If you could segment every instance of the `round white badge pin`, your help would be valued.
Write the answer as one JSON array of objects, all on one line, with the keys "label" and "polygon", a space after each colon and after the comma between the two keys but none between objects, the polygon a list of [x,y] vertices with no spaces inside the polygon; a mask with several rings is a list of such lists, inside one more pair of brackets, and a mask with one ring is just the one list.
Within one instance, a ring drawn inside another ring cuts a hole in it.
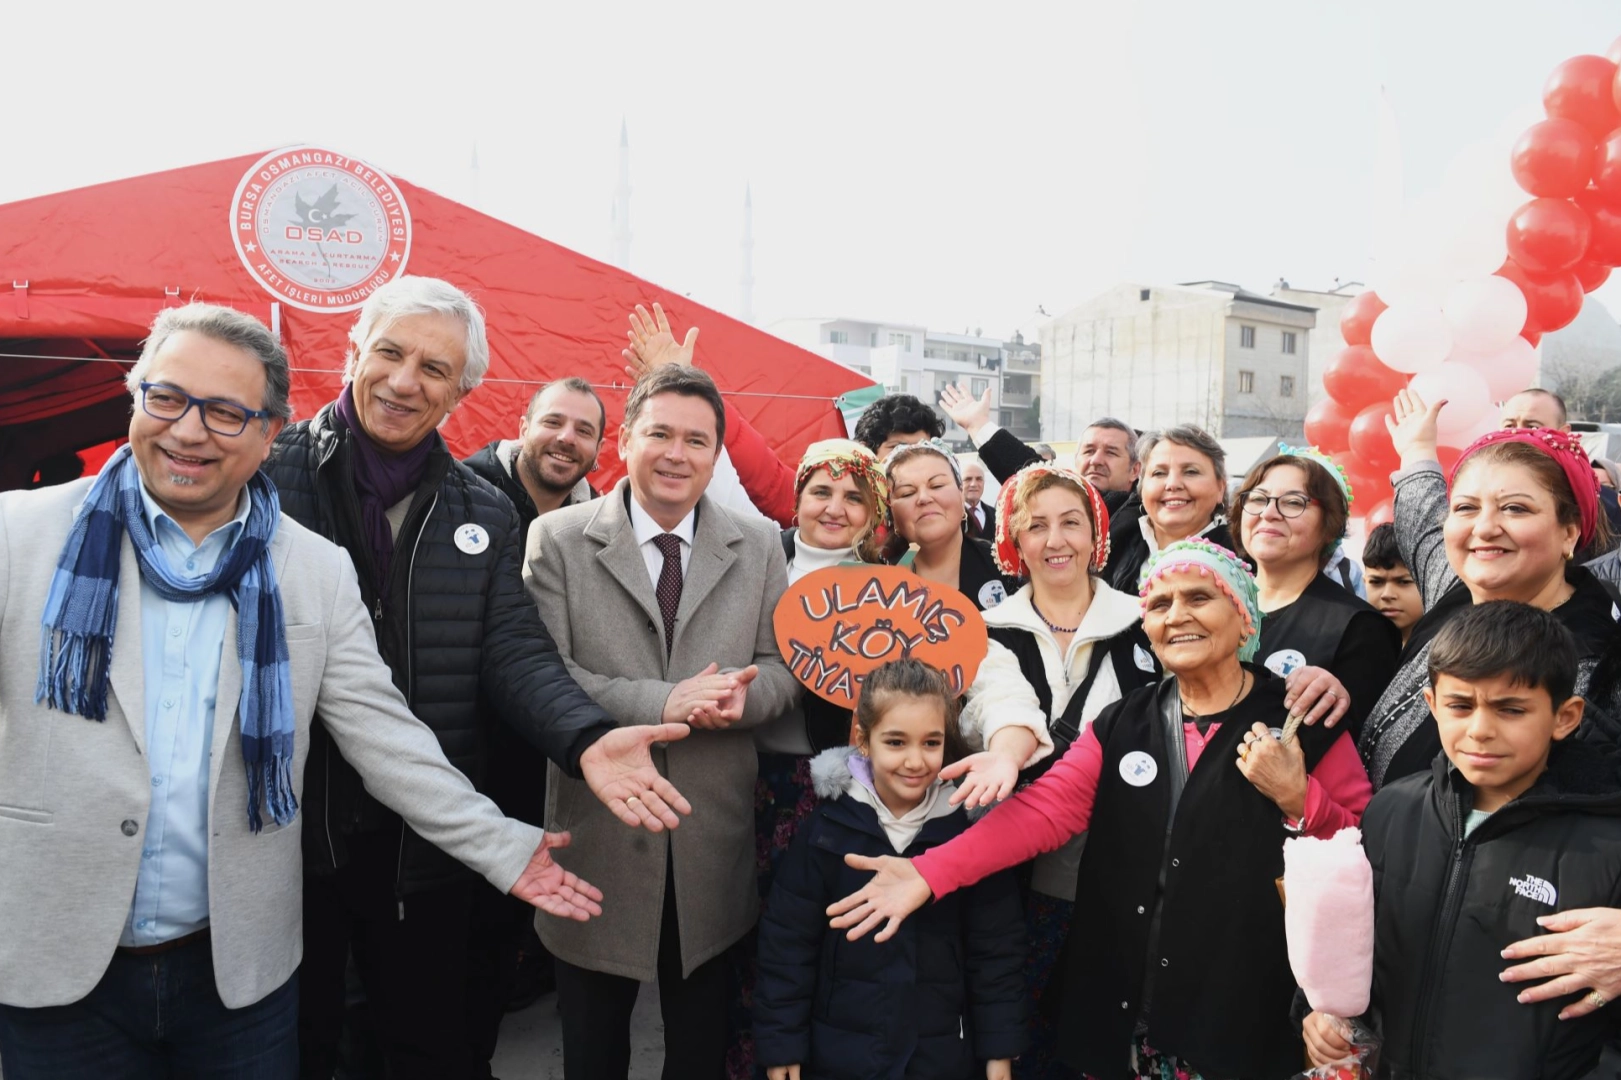
[{"label": "round white badge pin", "polygon": [[1138,787],[1146,786],[1153,782],[1157,776],[1158,766],[1154,759],[1144,751],[1134,751],[1125,755],[1121,760],[1119,768],[1122,779],[1130,785]]},{"label": "round white badge pin", "polygon": [[1293,649],[1283,649],[1273,653],[1265,659],[1264,666],[1270,671],[1281,678],[1285,678],[1295,669],[1306,666],[1306,659],[1302,653]]},{"label": "round white badge pin", "polygon": [[1006,599],[1006,591],[1002,582],[998,580],[991,580],[983,584],[978,593],[979,603],[982,609],[988,609],[996,606]]},{"label": "round white badge pin", "polygon": [[457,549],[466,554],[473,555],[480,554],[489,547],[489,535],[486,529],[475,523],[468,523],[457,528],[454,534],[454,541]]}]

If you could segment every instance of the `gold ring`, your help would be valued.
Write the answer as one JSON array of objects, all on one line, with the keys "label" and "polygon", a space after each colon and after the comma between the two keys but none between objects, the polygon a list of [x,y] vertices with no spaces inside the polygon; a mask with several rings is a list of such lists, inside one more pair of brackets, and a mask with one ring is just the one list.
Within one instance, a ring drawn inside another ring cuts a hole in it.
[{"label": "gold ring", "polygon": [[640,804],[640,799],[635,796],[631,796],[626,799],[627,804]]},{"label": "gold ring", "polygon": [[1587,1000],[1596,1008],[1602,1008],[1607,1004],[1608,1000],[1599,990],[1593,990],[1587,996]]}]

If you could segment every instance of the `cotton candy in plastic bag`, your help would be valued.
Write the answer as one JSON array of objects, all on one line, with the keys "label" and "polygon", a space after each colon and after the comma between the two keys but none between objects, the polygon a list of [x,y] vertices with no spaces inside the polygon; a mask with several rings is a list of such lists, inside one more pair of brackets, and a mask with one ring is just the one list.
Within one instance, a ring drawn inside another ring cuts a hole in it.
[{"label": "cotton candy in plastic bag", "polygon": [[1346,827],[1329,840],[1304,837],[1288,839],[1284,846],[1285,921],[1289,959],[1295,978],[1313,1009],[1341,1017],[1357,1017],[1368,1009],[1373,971],[1374,909],[1372,871],[1364,853],[1359,829]]}]

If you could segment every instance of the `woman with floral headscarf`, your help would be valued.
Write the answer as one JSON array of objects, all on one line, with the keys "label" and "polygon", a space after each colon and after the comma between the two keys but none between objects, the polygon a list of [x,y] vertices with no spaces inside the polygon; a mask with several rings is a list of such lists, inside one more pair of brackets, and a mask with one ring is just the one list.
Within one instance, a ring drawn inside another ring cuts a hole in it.
[{"label": "woman with floral headscarf", "polygon": [[[951,768],[962,776],[954,801],[986,806],[1010,794],[1018,780],[1030,781],[1058,758],[1103,709],[1130,691],[1155,681],[1160,673],[1141,628],[1141,611],[1136,596],[1115,591],[1100,575],[1109,555],[1109,515],[1098,490],[1071,469],[1039,462],[1023,467],[1002,486],[996,509],[995,557],[1002,572],[1024,581],[1003,603],[983,613],[990,637],[989,651],[968,691],[960,722],[965,741],[974,749],[989,742],[991,749]],[[1084,836],[1076,836],[1056,851],[1037,857],[1018,872],[1029,938],[1024,967],[1025,985],[1034,1006],[1041,1001],[1069,926]],[[1031,1046],[1014,1062],[1013,1075],[1021,1080],[1069,1077],[1074,1075],[1053,1059],[1056,1031],[1050,1012],[1032,1008]]]},{"label": "woman with floral headscarf", "polygon": [[1071,930],[1055,979],[1059,1059],[1072,1068],[1094,1077],[1286,1077],[1298,1070],[1302,1044],[1288,1017],[1294,990],[1275,880],[1282,875],[1282,845],[1293,829],[1324,837],[1357,823],[1371,791],[1348,735],[1318,726],[1273,734],[1285,721],[1283,682],[1252,663],[1261,621],[1253,578],[1235,554],[1202,540],[1173,542],[1150,559],[1141,588],[1144,628],[1170,678],[1133,691],[1101,713],[1051,769],[954,840],[914,859],[849,859],[852,866],[877,871],[870,884],[829,908],[833,926],[889,940],[905,917],[926,903],[1089,832],[1080,864]]},{"label": "woman with floral headscarf", "polygon": [[970,535],[960,463],[943,441],[932,439],[893,448],[882,463],[890,485],[893,534],[886,554],[890,562],[908,567],[920,577],[956,588],[981,610],[993,609],[1018,583],[998,570],[988,542]]},{"label": "woman with floral headscarf", "polygon": [[[1416,394],[1404,389],[1395,397],[1392,436],[1403,466],[1395,485],[1395,534],[1401,557],[1419,585],[1425,612],[1410,633],[1397,673],[1364,724],[1358,745],[1375,788],[1429,768],[1441,748],[1438,729],[1421,695],[1428,683],[1428,654],[1433,638],[1453,615],[1470,605],[1498,599],[1518,600],[1549,611],[1572,632],[1581,651],[1577,692],[1584,695],[1598,660],[1616,634],[1612,597],[1588,569],[1572,562],[1575,552],[1608,536],[1592,471],[1579,441],[1563,430],[1547,428],[1503,429],[1486,434],[1465,449],[1444,480],[1438,459],[1436,418],[1445,401],[1427,406]],[[1589,733],[1594,717],[1584,718],[1583,735]]]},{"label": "woman with floral headscarf", "polygon": [[1340,466],[1316,448],[1283,446],[1278,454],[1255,465],[1244,478],[1231,504],[1230,520],[1237,524],[1235,550],[1253,563],[1264,620],[1257,655],[1262,665],[1281,678],[1304,666],[1322,667],[1341,684],[1326,695],[1346,694],[1351,702],[1346,721],[1354,739],[1362,722],[1395,673],[1401,646],[1400,633],[1392,622],[1327,574],[1325,569],[1345,535],[1354,493]]}]

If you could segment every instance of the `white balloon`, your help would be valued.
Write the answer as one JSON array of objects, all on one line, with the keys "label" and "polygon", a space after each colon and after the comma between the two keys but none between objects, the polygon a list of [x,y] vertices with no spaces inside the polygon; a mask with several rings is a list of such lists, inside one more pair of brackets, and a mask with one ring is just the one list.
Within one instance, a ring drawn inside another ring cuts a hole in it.
[{"label": "white balloon", "polygon": [[1538,361],[1536,348],[1516,333],[1507,343],[1493,350],[1480,352],[1456,350],[1450,359],[1473,368],[1486,379],[1490,399],[1495,403],[1500,403],[1531,386],[1536,381]]},{"label": "white balloon", "polygon": [[1492,404],[1486,380],[1477,370],[1465,364],[1448,362],[1417,373],[1408,387],[1428,404],[1442,399],[1448,402],[1437,417],[1437,430],[1442,442],[1449,445],[1465,445],[1455,441],[1467,435],[1491,413]]},{"label": "white balloon", "polygon": [[1489,274],[1461,281],[1452,287],[1441,307],[1451,328],[1455,348],[1472,352],[1491,352],[1508,346],[1511,339],[1517,339],[1527,317],[1527,303],[1519,287],[1508,279]]},{"label": "white balloon", "polygon": [[1409,373],[1418,373],[1442,364],[1453,349],[1451,330],[1445,317],[1438,306],[1393,304],[1378,316],[1372,328],[1371,344],[1380,361],[1394,370]]}]

